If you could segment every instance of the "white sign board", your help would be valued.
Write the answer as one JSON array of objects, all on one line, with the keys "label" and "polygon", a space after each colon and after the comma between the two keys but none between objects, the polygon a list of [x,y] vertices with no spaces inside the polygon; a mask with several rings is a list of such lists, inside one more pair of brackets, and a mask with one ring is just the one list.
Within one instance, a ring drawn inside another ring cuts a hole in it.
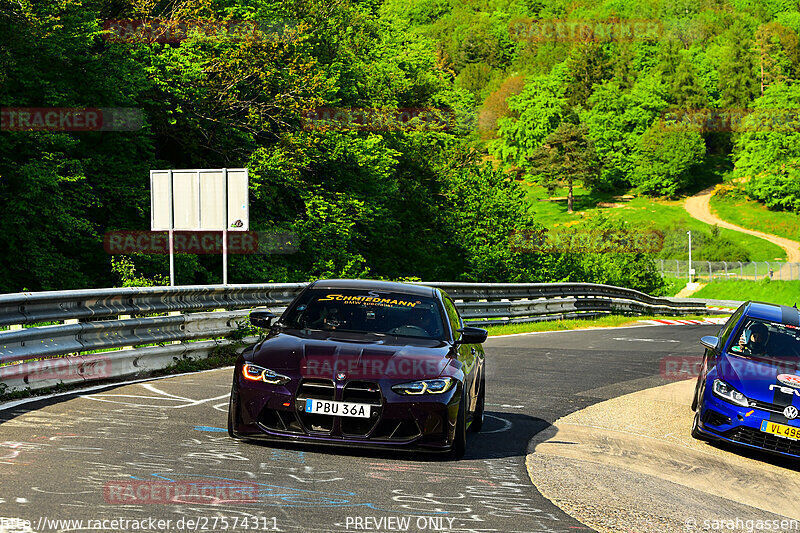
[{"label": "white sign board", "polygon": [[248,169],[150,170],[151,190],[151,231],[185,230],[245,231],[249,230]]},{"label": "white sign board", "polygon": [[174,230],[193,231],[223,231],[223,284],[227,285],[228,275],[228,231],[249,231],[248,169],[236,169],[150,170],[151,192],[151,231],[169,231],[170,253],[170,284],[175,285],[174,250]]}]

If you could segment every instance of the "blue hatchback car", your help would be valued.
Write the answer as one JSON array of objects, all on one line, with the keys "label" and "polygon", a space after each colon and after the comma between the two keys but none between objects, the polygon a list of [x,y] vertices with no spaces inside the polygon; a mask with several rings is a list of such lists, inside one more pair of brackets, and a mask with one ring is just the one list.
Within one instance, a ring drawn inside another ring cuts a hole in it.
[{"label": "blue hatchback car", "polygon": [[758,302],[745,302],[731,317],[715,336],[702,337],[701,343],[706,349],[692,404],[695,415],[691,431],[693,437],[703,440],[724,441],[788,456],[800,457],[800,315],[797,308]]}]

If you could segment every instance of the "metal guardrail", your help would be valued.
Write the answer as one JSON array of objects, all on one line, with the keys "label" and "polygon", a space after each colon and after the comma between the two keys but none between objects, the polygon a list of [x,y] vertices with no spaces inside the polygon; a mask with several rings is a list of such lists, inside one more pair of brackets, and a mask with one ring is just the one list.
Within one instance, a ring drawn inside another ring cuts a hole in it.
[{"label": "metal guardrail", "polygon": [[[750,280],[768,279],[781,281],[800,280],[800,263],[770,261],[748,262],[737,261],[733,262],[719,261],[692,261],[692,267],[695,272],[691,278],[697,280],[706,280],[710,281],[731,279]],[[663,277],[689,278],[689,266],[688,261],[680,260],[668,260],[662,259],[656,264],[660,264],[660,272]]]},{"label": "metal guardrail", "polygon": [[[11,389],[39,389],[62,383],[80,383],[137,375],[166,367],[183,357],[203,358],[216,346],[232,343],[224,338],[238,330],[252,307],[266,307],[281,313],[306,283],[219,286],[149,287],[26,293],[0,295],[0,326],[11,326],[10,330],[0,331],[0,383]],[[637,314],[704,314],[709,311],[703,303],[656,298],[634,290],[606,285],[577,283],[539,284],[489,284],[434,282],[425,285],[440,287],[453,297],[463,317],[473,325],[503,324],[569,318],[583,318],[612,313]],[[254,342],[257,337],[248,337],[245,342]]]}]

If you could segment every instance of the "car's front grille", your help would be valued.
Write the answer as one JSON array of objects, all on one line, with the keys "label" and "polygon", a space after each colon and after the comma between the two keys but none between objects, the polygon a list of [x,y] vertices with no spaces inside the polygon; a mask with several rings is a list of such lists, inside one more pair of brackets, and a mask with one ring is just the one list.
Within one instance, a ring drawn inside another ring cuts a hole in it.
[{"label": "car's front grille", "polygon": [[[298,400],[315,399],[334,401],[335,397],[335,385],[331,380],[319,379],[306,379],[301,382],[298,389],[297,396]],[[310,432],[332,432],[334,417],[326,415],[307,413],[298,409],[298,417],[305,428]]]},{"label": "car's front grille", "polygon": [[298,389],[297,398],[308,399],[334,400],[335,392],[335,385],[331,380],[319,379],[307,379],[302,381]]},{"label": "car's front grille", "polygon": [[748,427],[739,427],[721,434],[732,441],[754,446],[768,450],[800,456],[800,441],[783,438]]},{"label": "car's front grille", "polygon": [[341,425],[342,433],[349,436],[366,436],[372,429],[380,419],[382,410],[382,395],[378,383],[359,381],[354,381],[346,384],[343,389],[342,396],[343,401],[371,405],[370,410],[371,416],[367,418],[341,417]]},{"label": "car's front grille", "polygon": [[779,413],[783,413],[786,406],[782,406],[775,404],[758,400],[750,399],[748,402],[750,407],[770,412]]}]

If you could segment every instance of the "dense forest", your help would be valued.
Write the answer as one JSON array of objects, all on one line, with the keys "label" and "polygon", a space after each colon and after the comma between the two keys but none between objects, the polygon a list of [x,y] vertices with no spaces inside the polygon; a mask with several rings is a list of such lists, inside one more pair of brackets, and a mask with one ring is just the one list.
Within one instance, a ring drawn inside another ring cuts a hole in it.
[{"label": "dense forest", "polygon": [[[800,67],[800,12],[793,2],[656,0],[587,2],[559,0],[326,0],[242,1],[64,0],[60,2],[0,0],[0,105],[4,108],[122,108],[141,112],[141,127],[98,131],[66,131],[10,127],[7,110],[0,133],[0,292],[111,286],[122,283],[163,282],[168,260],[164,255],[111,256],[103,249],[103,235],[110,231],[150,229],[149,169],[245,167],[250,171],[251,229],[296,233],[296,253],[232,256],[229,282],[304,281],[322,276],[468,281],[590,281],[624,285],[659,294],[664,286],[648,253],[532,253],[509,245],[511,234],[542,229],[527,206],[518,178],[553,184],[573,181],[592,189],[672,196],[721,171],[732,171],[747,194],[777,209],[800,210],[800,136],[792,110],[800,107],[800,90],[793,83]],[[221,282],[220,256],[178,255],[176,277],[181,284]],[[396,119],[374,128],[362,121],[366,109],[394,118],[408,109],[444,112],[448,120]],[[322,109],[345,109],[362,117],[349,121],[308,121]],[[137,31],[108,21],[156,21],[162,33]],[[617,230],[609,221],[593,221],[592,231]],[[701,120],[711,109],[728,113],[724,120]],[[560,21],[584,21],[566,33]]]}]

